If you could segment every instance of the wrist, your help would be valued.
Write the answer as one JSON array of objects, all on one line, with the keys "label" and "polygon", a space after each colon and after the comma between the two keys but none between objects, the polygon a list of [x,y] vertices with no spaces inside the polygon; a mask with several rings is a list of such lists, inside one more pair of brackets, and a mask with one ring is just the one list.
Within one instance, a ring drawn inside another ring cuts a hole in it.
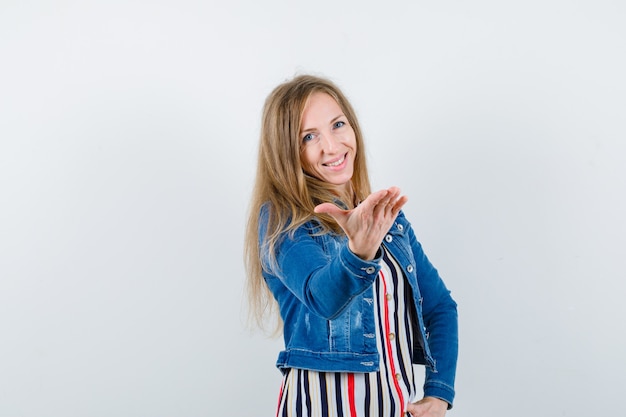
[{"label": "wrist", "polygon": [[355,255],[361,259],[366,261],[370,261],[376,258],[378,253],[378,249],[370,253],[369,251],[363,251],[358,248],[354,248],[350,241],[349,243],[348,241],[348,247],[351,252]]}]

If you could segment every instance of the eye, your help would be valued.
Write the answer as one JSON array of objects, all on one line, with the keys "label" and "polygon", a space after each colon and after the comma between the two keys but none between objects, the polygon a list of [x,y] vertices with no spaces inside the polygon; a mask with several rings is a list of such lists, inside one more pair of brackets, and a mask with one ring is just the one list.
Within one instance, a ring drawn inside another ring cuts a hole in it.
[{"label": "eye", "polygon": [[346,125],[346,122],[342,121],[338,121],[332,126],[335,128],[340,128]]},{"label": "eye", "polygon": [[314,137],[315,136],[311,133],[310,133],[308,134],[307,134],[302,138],[303,142],[307,142],[311,141]]}]

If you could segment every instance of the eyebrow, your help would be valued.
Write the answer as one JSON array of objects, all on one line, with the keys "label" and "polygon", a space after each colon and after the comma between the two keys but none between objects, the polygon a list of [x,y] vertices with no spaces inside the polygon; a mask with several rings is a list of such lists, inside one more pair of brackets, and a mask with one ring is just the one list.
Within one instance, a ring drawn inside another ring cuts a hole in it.
[{"label": "eyebrow", "polygon": [[[342,117],[347,117],[342,113],[330,120],[330,124],[332,124]],[[310,132],[316,130],[316,128],[308,128],[310,129],[301,130],[300,133],[301,134]]]}]

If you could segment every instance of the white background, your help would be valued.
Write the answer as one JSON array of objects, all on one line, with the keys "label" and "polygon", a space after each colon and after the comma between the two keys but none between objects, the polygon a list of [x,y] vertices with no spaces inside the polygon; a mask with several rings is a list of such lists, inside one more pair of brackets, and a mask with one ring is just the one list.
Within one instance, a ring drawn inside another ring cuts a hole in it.
[{"label": "white background", "polygon": [[410,198],[405,210],[426,250],[459,303],[461,344],[455,407],[450,416],[618,416],[624,391],[625,355],[626,201],[626,3],[619,1],[335,1],[64,1],[0,0],[0,417],[149,416],[273,416],[281,378],[273,363],[283,343],[244,327],[242,239],[254,170],[262,102],[274,86],[300,72],[331,77],[351,99],[362,121],[375,189],[398,184]]}]

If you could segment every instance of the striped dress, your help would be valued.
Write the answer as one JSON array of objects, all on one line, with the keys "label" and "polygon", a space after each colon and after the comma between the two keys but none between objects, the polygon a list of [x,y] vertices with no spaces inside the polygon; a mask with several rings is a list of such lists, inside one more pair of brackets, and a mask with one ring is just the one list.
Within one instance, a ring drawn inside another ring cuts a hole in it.
[{"label": "striped dress", "polygon": [[411,358],[411,349],[413,337],[409,307],[411,292],[400,267],[392,256],[385,250],[381,264],[382,268],[374,284],[374,306],[375,310],[377,346],[380,353],[380,371],[368,373],[324,372],[294,368],[288,369],[283,378],[276,417],[394,417],[405,416],[406,404],[416,401],[416,389]]}]

